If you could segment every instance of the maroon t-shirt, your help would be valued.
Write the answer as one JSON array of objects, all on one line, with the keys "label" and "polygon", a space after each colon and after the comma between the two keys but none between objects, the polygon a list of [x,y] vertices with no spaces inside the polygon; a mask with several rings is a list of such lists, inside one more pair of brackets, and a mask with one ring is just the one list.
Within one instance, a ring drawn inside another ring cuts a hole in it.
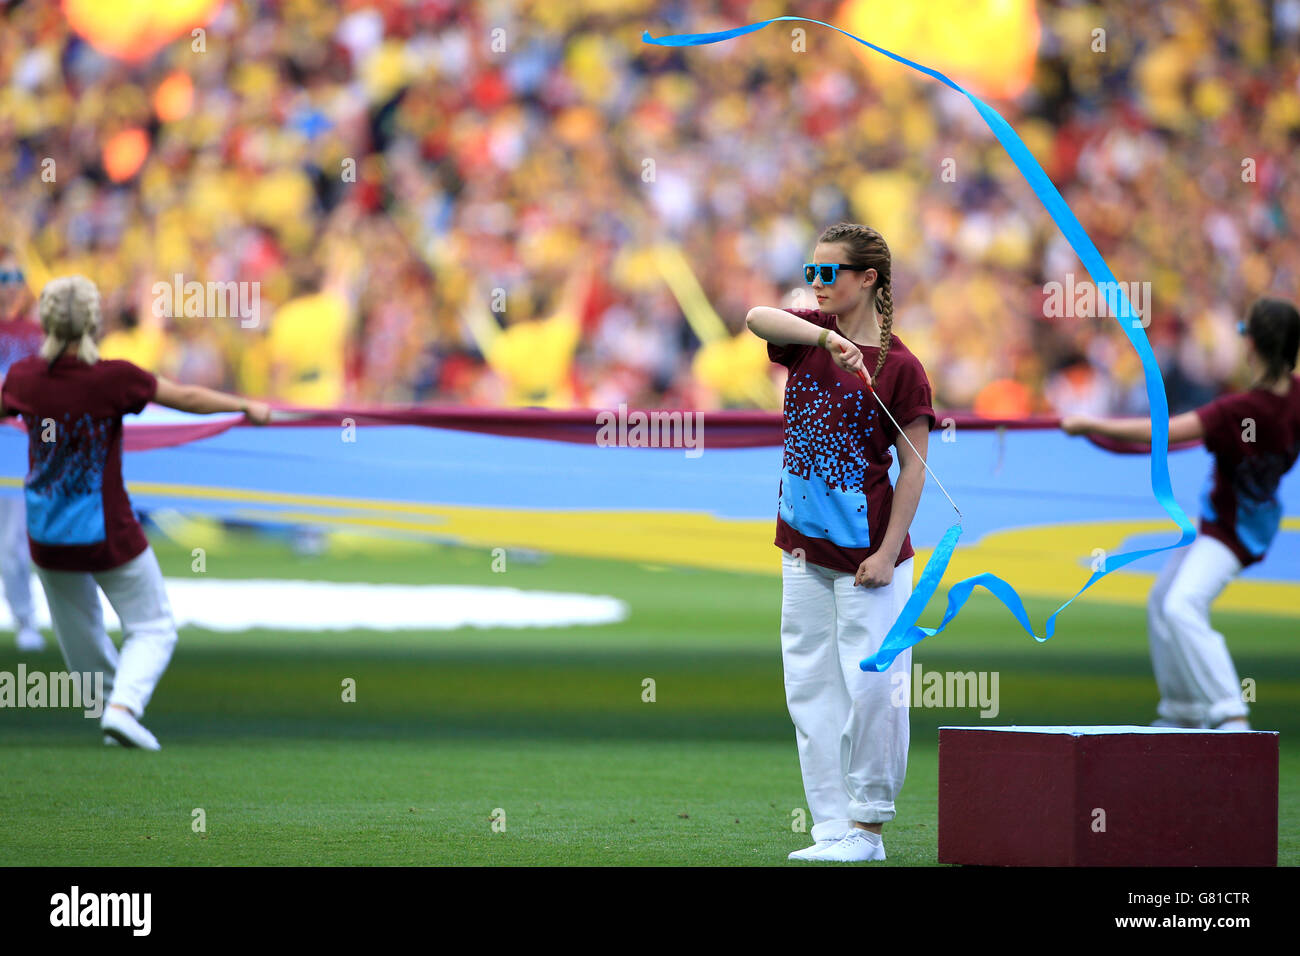
[{"label": "maroon t-shirt", "polygon": [[[891,448],[899,434],[862,381],[836,364],[829,350],[816,346],[768,344],[769,358],[789,369],[784,399],[784,452],[775,542],[783,551],[803,550],[806,561],[841,572],[855,573],[863,561],[880,548],[888,528],[894,494],[887,472],[893,461]],[[875,391],[903,429],[919,416],[928,417],[930,430],[936,425],[930,384],[922,365],[895,334],[883,367],[875,380]],[[818,310],[789,310],[792,314],[841,334],[834,315]],[[869,373],[875,370],[880,345],[857,343]],[[914,555],[909,532],[903,540],[895,566]]]},{"label": "maroon t-shirt", "polygon": [[1294,376],[1288,395],[1280,396],[1261,388],[1223,396],[1195,410],[1204,430],[1204,446],[1214,455],[1214,464],[1201,495],[1200,532],[1227,545],[1245,566],[1261,561],[1280,528],[1283,509],[1276,493],[1282,478],[1292,467],[1300,454],[1300,377]]},{"label": "maroon t-shirt", "polygon": [[122,477],[122,419],[124,414],[141,412],[157,391],[157,379],[150,373],[124,360],[103,360],[91,366],[72,356],[62,356],[52,365],[36,356],[21,360],[9,370],[0,393],[4,414],[21,414],[29,435],[29,470],[24,484],[30,549],[33,562],[46,570],[103,571],[120,566],[143,552],[149,544],[132,510]]}]

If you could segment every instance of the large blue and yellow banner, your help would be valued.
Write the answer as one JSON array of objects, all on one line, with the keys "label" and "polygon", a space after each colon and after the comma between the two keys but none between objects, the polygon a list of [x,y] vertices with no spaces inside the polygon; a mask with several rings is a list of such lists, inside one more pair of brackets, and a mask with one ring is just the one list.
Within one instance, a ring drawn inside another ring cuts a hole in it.
[{"label": "large blue and yellow banner", "polygon": [[[782,453],[780,416],[772,413],[678,413],[697,416],[696,447],[648,447],[631,411],[632,428],[600,425],[600,415],[615,420],[617,413],[439,409],[426,413],[317,412],[311,419],[256,428],[221,417],[201,418],[152,408],[126,425],[125,473],[135,506],[229,520],[405,536],[485,548],[504,547],[666,565],[779,575],[779,553],[773,544]],[[1149,456],[1118,453],[1036,422],[1004,428],[944,413],[931,438],[928,461],[963,508],[965,533],[947,572],[956,579],[985,570],[1013,581],[1025,597],[1066,597],[1110,555],[1151,546],[1168,537],[1168,517],[1149,492]],[[1300,477],[1292,473],[1279,491],[1286,508],[1283,530],[1264,563],[1248,568],[1215,607],[1300,615],[1295,597],[1300,566]],[[1193,516],[1213,461],[1197,444],[1170,452],[1168,462],[1177,500]],[[1158,553],[1111,574],[1092,589],[1096,600],[1140,604],[1166,554]],[[910,533],[920,569],[944,534],[953,513],[932,486],[924,494]],[[26,434],[12,425],[0,429],[0,491],[17,494],[26,461]]]}]

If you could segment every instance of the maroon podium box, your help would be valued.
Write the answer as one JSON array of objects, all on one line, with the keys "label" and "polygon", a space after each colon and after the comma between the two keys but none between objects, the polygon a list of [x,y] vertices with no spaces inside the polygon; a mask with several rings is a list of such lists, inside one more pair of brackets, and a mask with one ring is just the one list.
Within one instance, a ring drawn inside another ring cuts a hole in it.
[{"label": "maroon podium box", "polygon": [[942,863],[1008,866],[1276,866],[1278,825],[1278,735],[1274,732],[1205,731],[1126,726],[944,727],[939,730],[938,860]]}]

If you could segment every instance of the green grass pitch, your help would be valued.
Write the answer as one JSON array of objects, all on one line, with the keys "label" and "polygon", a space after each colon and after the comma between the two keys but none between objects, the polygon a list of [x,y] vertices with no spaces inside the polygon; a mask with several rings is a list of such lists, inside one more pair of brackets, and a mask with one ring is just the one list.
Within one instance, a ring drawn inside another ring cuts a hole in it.
[{"label": "green grass pitch", "polygon": [[[146,718],[165,748],[155,755],[102,747],[95,726],[74,711],[0,710],[0,865],[93,865],[784,864],[786,854],[810,841],[792,825],[804,802],[793,736],[783,699],[778,633],[779,578],[670,569],[556,557],[494,575],[487,552],[440,547],[382,555],[303,557],[276,543],[250,539],[208,556],[208,575],[406,583],[460,583],[612,594],[628,602],[631,616],[621,624],[588,628],[437,632],[219,633],[187,628]],[[928,670],[998,670],[1002,724],[1148,723],[1156,703],[1140,609],[1103,604],[1103,583],[1061,616],[1056,637],[1040,646],[1023,634],[999,602],[980,591],[946,633],[921,644],[914,658]],[[1282,731],[1280,864],[1300,863],[1300,653],[1293,619],[1218,613],[1214,624],[1227,635],[1241,674],[1258,680],[1253,726]],[[896,822],[886,828],[887,865],[936,865],[937,727],[981,722],[974,709],[913,709],[909,771]],[[189,551],[154,543],[168,576],[191,574]],[[7,638],[0,647],[0,670],[14,671],[20,659]],[[57,649],[27,661],[29,668],[62,669]],[[1036,626],[1059,604],[1032,600],[1026,604]],[[356,681],[356,702],[342,701],[345,678]],[[641,700],[645,678],[655,680],[655,702]],[[942,611],[937,599],[921,620],[932,625]],[[196,808],[205,814],[204,832],[194,830]]]}]

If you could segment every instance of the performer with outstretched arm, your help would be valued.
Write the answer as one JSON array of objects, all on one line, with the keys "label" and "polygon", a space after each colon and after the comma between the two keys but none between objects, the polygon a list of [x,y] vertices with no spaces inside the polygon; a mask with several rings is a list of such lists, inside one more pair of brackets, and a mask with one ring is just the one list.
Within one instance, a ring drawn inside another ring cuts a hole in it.
[{"label": "performer with outstretched arm", "polygon": [[[1276,490],[1300,454],[1300,393],[1295,372],[1300,336],[1300,315],[1291,302],[1262,298],[1253,304],[1246,321],[1239,323],[1254,384],[1247,391],[1225,395],[1201,407],[1169,419],[1169,443],[1202,440],[1215,461],[1201,496],[1200,535],[1189,545],[1174,552],[1150,591],[1147,610],[1150,651],[1160,696],[1156,726],[1249,730],[1247,705],[1224,636],[1210,626],[1210,607],[1229,582],[1245,567],[1262,560],[1280,528],[1282,511]],[[1065,417],[1059,426],[1070,435],[1096,435],[1136,442],[1151,442],[1151,422],[1148,418],[1108,419]]]},{"label": "performer with outstretched arm", "polygon": [[[158,751],[158,740],[139,721],[171,657],[177,634],[158,562],[134,514],[122,476],[122,421],[125,414],[139,414],[150,401],[192,413],[242,412],[256,425],[269,422],[269,406],[197,386],[179,386],[123,360],[99,360],[100,298],[95,285],[81,275],[52,279],[41,292],[38,311],[45,337],[39,355],[18,361],[6,374],[0,394],[4,415],[22,415],[29,435],[29,468],[24,487],[30,550],[50,608],[55,633],[70,671],[103,673],[108,703],[100,722],[105,742]],[[103,590],[122,622],[123,638],[120,654],[104,628],[99,589]]]}]

